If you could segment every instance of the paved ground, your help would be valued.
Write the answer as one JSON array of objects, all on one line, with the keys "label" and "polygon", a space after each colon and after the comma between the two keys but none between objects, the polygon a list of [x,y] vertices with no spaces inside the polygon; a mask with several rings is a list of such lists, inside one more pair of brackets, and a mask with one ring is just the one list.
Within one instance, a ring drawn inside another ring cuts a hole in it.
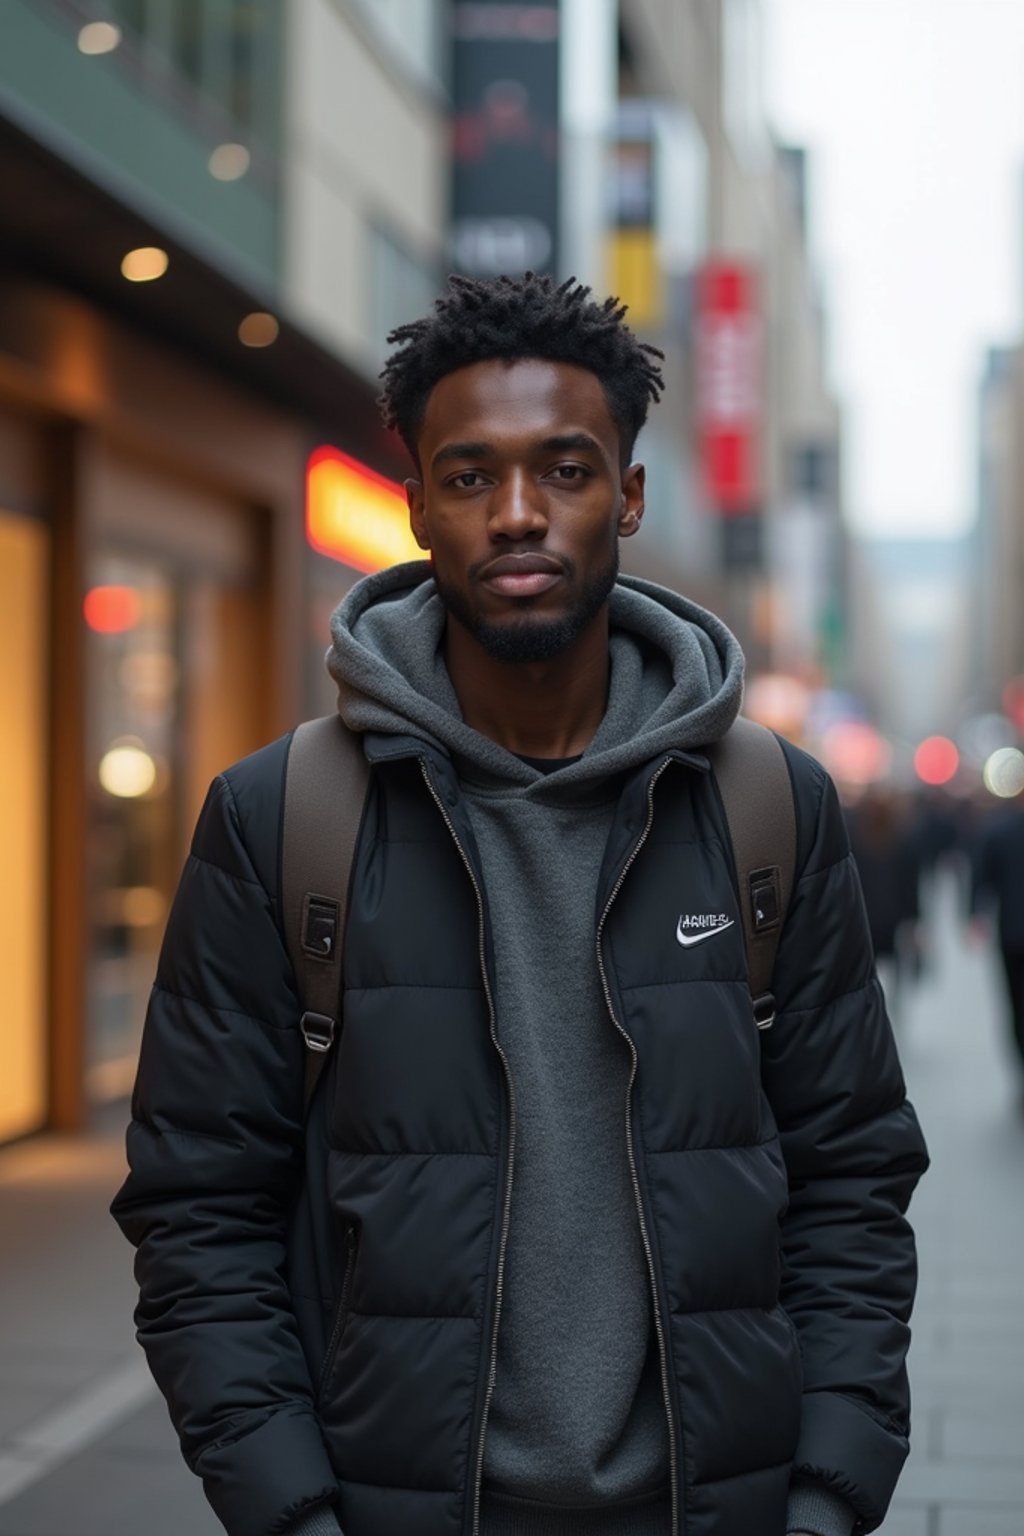
[{"label": "paved ground", "polygon": [[[912,1357],[916,1442],[883,1536],[1024,1536],[1024,1120],[1004,1056],[1000,995],[991,955],[962,948],[947,899],[941,905],[935,972],[908,1005],[900,1037],[906,1070],[933,1151],[933,1167],[913,1207],[921,1253],[922,1282]],[[154,1393],[131,1337],[132,1284],[128,1250],[104,1212],[123,1171],[118,1137],[99,1134],[78,1141],[38,1140],[0,1153],[0,1536],[216,1536],[220,1529],[179,1457],[162,1403]]]}]

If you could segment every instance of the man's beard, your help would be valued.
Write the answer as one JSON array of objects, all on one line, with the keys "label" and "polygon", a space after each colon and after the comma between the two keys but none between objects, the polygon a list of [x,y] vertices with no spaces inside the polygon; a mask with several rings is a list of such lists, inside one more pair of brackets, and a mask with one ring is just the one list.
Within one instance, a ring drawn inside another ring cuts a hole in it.
[{"label": "man's beard", "polygon": [[[607,564],[584,585],[574,606],[567,613],[550,618],[536,617],[527,609],[518,619],[502,624],[490,623],[474,608],[463,591],[452,586],[434,570],[438,592],[448,613],[456,618],[493,660],[515,665],[542,662],[554,659],[572,647],[608,600],[618,575],[619,554],[617,538],[612,545]],[[571,581],[575,573],[573,565],[566,561],[566,577]],[[531,599],[523,599],[524,606]]]}]

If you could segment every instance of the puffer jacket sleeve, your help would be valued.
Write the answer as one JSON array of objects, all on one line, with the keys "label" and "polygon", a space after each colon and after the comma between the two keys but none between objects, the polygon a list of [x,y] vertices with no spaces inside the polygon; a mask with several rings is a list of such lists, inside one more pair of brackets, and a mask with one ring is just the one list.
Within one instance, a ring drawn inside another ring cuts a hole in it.
[{"label": "puffer jacket sleeve", "polygon": [[[269,894],[248,852],[230,773],[213,782],[171,912],[147,1016],[128,1138],[129,1175],[112,1206],[114,1217],[136,1249],[137,1333],[179,1435],[183,1452],[230,1536],[269,1536],[288,1527],[304,1510],[333,1497],[338,1490],[314,1412],[313,1392],[285,1282],[285,1221],[301,1170],[303,1121],[303,1052],[294,979]],[[276,783],[257,787],[262,810],[277,814],[284,759],[282,743],[263,750],[277,768]]]},{"label": "puffer jacket sleeve", "polygon": [[916,1278],[915,1242],[905,1215],[913,1188],[928,1163],[924,1144],[905,1086],[874,963],[859,884],[834,786],[817,762],[786,746],[797,807],[797,874],[775,966],[776,1020],[763,1037],[763,1083],[778,1126],[790,1184],[789,1207],[782,1224],[782,1301],[799,1335],[804,1381],[801,1433],[794,1474],[819,1481],[844,1497],[858,1514],[858,1531],[869,1532],[881,1523],[908,1450],[909,1400],[905,1363]]}]

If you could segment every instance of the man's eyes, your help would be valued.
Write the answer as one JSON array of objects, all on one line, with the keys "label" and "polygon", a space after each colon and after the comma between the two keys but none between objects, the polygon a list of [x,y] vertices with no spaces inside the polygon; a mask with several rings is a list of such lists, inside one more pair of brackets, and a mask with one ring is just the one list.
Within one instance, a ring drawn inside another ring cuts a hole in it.
[{"label": "man's eyes", "polygon": [[[589,476],[590,472],[585,466],[573,463],[563,463],[555,466],[545,474],[545,478],[555,479],[562,483],[569,484],[581,481]],[[488,483],[486,477],[479,471],[463,471],[453,475],[447,483],[453,488],[461,490],[477,490]]]}]

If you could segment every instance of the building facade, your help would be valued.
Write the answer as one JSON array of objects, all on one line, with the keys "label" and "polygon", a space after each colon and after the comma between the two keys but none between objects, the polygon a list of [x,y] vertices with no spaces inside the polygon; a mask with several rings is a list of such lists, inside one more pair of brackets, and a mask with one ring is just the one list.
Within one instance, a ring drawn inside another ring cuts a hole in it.
[{"label": "building facade", "polygon": [[[9,0],[0,22],[0,526],[0,637],[9,663],[0,699],[4,744],[0,814],[5,873],[0,948],[0,1142],[47,1125],[70,1129],[131,1084],[148,987],[167,910],[206,784],[219,769],[330,702],[321,677],[327,613],[357,573],[327,474],[345,474],[348,499],[406,470],[375,412],[376,376],[385,330],[421,311],[441,272],[446,216],[446,123],[439,7],[423,3],[412,35],[398,5],[268,0]],[[311,461],[321,465],[316,538],[306,493]]]},{"label": "building facade", "polygon": [[985,362],[978,398],[978,507],[971,552],[973,566],[969,696],[977,712],[1003,709],[1005,689],[1024,676],[1024,605],[1020,602],[1024,583],[1024,459],[1022,431],[1024,420],[1024,353],[1019,346],[991,348]]},{"label": "building facade", "polygon": [[841,675],[846,583],[841,494],[841,419],[827,375],[825,316],[808,248],[807,211],[810,195],[805,156],[775,143],[765,111],[761,85],[765,20],[760,0],[622,0],[618,15],[620,156],[625,139],[627,187],[636,179],[630,141],[645,108],[648,115],[651,169],[649,264],[619,262],[627,293],[637,291],[647,331],[666,351],[667,398],[644,437],[643,450],[669,494],[648,513],[649,530],[670,556],[676,582],[704,593],[738,630],[754,669],[783,669],[830,682]]}]

